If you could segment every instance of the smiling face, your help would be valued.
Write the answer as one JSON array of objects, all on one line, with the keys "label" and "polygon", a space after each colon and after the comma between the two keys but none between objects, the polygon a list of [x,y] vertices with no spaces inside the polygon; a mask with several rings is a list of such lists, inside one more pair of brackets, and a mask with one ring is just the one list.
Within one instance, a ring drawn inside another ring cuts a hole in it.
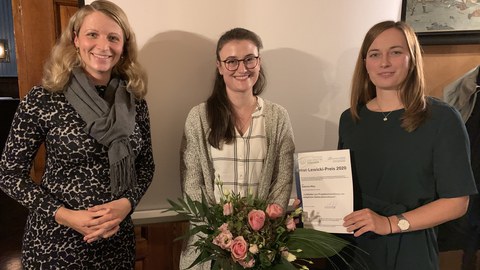
[{"label": "smiling face", "polygon": [[124,35],[121,27],[113,20],[101,12],[95,11],[85,17],[78,33],[76,33],[74,41],[75,45],[78,49],[80,56],[82,60],[84,69],[94,82],[96,84],[106,85],[110,79],[111,73],[113,68],[119,61],[123,51],[124,43]]},{"label": "smiling face", "polygon": [[395,28],[390,28],[381,33],[372,43],[367,52],[365,60],[366,69],[372,82],[376,87],[377,91],[382,90],[399,90],[406,78],[409,70],[410,58],[409,50],[405,36],[401,31]]},{"label": "smiling face", "polygon": [[[260,58],[258,58],[259,63],[253,68],[251,69],[246,68],[244,62],[240,60],[238,70],[232,71],[228,70],[223,62],[217,61],[217,67],[220,74],[222,75],[226,85],[227,93],[248,93],[253,94],[253,87],[258,80],[260,69]],[[252,41],[248,40],[231,40],[225,44],[219,52],[220,59],[221,61],[234,59],[241,60],[251,57],[257,57],[259,54],[258,49]]]}]

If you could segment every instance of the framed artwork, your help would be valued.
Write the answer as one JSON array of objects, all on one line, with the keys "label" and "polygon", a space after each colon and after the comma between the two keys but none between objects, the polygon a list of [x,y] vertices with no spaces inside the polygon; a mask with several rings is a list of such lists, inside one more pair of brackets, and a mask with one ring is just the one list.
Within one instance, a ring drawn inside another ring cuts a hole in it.
[{"label": "framed artwork", "polygon": [[439,45],[462,44],[480,44],[480,0],[403,0],[402,4],[401,19],[415,29],[419,42],[423,45]]}]

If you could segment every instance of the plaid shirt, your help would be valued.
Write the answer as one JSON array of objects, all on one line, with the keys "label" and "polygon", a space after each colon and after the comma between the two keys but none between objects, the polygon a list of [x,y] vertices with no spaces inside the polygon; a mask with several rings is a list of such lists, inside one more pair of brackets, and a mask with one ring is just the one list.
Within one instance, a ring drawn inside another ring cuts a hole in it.
[{"label": "plaid shirt", "polygon": [[[232,191],[240,194],[245,197],[249,192],[256,197],[264,161],[266,157],[267,146],[265,124],[265,116],[263,113],[263,101],[259,96],[257,109],[252,114],[252,120],[248,129],[243,136],[236,130],[236,138],[232,143],[223,145],[222,150],[211,147],[211,151],[215,172],[215,176],[219,178],[222,182],[224,191]],[[215,198],[218,202],[221,196],[221,191],[218,186],[215,186]]]}]

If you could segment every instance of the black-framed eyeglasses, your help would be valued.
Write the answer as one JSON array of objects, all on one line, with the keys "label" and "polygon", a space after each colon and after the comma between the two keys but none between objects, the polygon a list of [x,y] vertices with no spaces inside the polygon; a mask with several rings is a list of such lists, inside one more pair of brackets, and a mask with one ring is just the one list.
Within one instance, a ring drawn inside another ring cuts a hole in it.
[{"label": "black-framed eyeglasses", "polygon": [[259,56],[248,56],[243,59],[227,59],[222,61],[220,61],[224,63],[226,69],[230,71],[235,71],[239,68],[240,62],[243,62],[244,66],[248,69],[252,69],[256,67],[258,63]]}]

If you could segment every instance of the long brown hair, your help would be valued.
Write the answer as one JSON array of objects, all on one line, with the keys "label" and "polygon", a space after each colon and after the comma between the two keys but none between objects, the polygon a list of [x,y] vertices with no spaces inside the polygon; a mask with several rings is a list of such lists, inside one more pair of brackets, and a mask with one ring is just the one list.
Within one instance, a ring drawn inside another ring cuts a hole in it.
[{"label": "long brown hair", "polygon": [[147,87],[147,77],[145,72],[137,60],[137,45],[135,35],[129,23],[126,15],[120,7],[113,3],[105,0],[98,0],[82,7],[70,18],[68,25],[53,48],[49,58],[44,67],[44,72],[42,82],[43,86],[48,90],[54,92],[61,92],[69,81],[73,68],[82,66],[82,60],[80,56],[76,51],[74,43],[75,33],[79,33],[85,17],[96,11],[101,12],[116,22],[121,28],[124,34],[124,38],[125,42],[123,50],[122,57],[112,70],[112,75],[116,75],[127,81],[127,88],[138,98],[142,98],[145,96]]},{"label": "long brown hair", "polygon": [[400,88],[400,98],[405,107],[405,111],[402,117],[402,128],[409,132],[411,132],[418,128],[425,120],[427,116],[427,105],[425,97],[425,86],[423,70],[423,62],[421,50],[418,40],[413,29],[405,23],[401,21],[396,22],[392,21],[383,21],[373,26],[366,34],[358,56],[351,84],[351,98],[350,111],[354,120],[360,119],[358,110],[360,106],[367,104],[369,101],[376,97],[376,88],[369,78],[365,65],[365,59],[369,48],[377,37],[386,30],[393,28],[400,30],[405,36],[409,51],[410,58],[409,65],[409,71],[405,79]]},{"label": "long brown hair", "polygon": [[[208,142],[215,148],[220,149],[222,140],[226,143],[232,142],[235,137],[235,116],[233,112],[232,106],[227,96],[226,89],[226,85],[222,76],[216,68],[216,75],[213,90],[206,103],[207,109],[207,117],[210,129],[210,133],[208,137]],[[243,28],[234,28],[224,33],[220,38],[217,43],[216,53],[217,61],[221,61],[219,53],[225,44],[233,40],[247,40],[252,42],[257,48],[259,52],[263,46],[260,37],[253,32]],[[263,92],[266,82],[265,74],[262,67],[259,72],[259,77],[253,88],[253,95],[257,96]]]}]

